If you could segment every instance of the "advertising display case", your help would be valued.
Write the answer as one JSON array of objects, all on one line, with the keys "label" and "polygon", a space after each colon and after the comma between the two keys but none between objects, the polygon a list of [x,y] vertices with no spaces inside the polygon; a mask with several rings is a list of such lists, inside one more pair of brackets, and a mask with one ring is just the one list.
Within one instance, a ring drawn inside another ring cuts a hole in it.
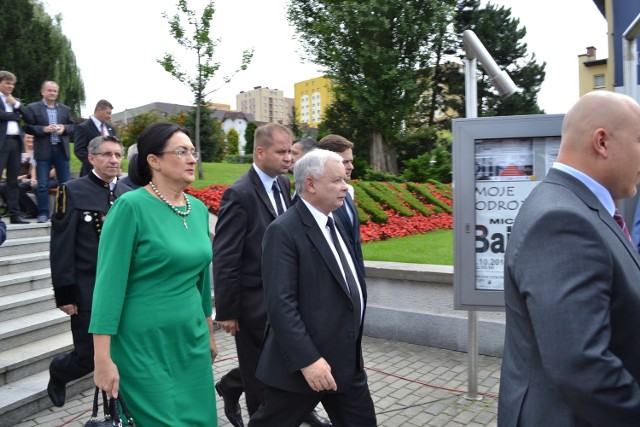
[{"label": "advertising display case", "polygon": [[457,119],[453,121],[453,176],[454,198],[454,309],[473,311],[498,311],[504,309],[503,283],[504,255],[512,225],[525,199],[537,184],[543,180],[558,155],[563,115],[523,115],[516,116]]}]

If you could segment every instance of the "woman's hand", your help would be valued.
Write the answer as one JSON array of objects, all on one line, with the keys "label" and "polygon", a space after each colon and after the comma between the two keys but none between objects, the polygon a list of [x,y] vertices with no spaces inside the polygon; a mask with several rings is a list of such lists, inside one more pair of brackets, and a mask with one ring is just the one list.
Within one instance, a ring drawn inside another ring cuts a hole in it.
[{"label": "woman's hand", "polygon": [[95,361],[94,378],[95,385],[102,390],[106,391],[109,397],[117,398],[119,389],[119,372],[117,367],[110,358],[99,361],[101,362]]},{"label": "woman's hand", "polygon": [[111,335],[93,334],[94,348],[94,379],[95,385],[106,392],[109,397],[117,398],[119,389],[119,374],[117,366],[113,362],[110,356],[110,343]]}]

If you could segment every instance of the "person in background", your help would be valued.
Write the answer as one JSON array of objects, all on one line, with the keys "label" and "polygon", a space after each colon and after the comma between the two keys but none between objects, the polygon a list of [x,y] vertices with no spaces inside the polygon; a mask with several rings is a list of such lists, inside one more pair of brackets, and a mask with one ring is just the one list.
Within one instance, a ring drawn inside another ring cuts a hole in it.
[{"label": "person in background", "polygon": [[209,212],[204,204],[183,190],[195,180],[196,161],[199,157],[185,129],[171,123],[158,122],[150,125],[140,135],[138,141],[138,162],[130,177],[140,188],[126,193],[114,203],[103,228],[98,254],[98,265],[89,332],[94,334],[95,364],[94,378],[96,385],[112,396],[122,394],[136,423],[142,426],[206,427],[217,426],[217,421],[212,364],[217,352],[213,326],[210,269],[212,254],[209,236]]},{"label": "person in background", "polygon": [[[309,137],[306,137],[293,143],[291,151],[291,162],[288,171],[293,174],[295,163],[303,156],[310,151],[316,148],[317,143],[314,139]],[[299,199],[299,196],[295,188],[292,197],[292,203],[296,203]]]},{"label": "person in background", "polygon": [[295,163],[303,156],[310,151],[317,147],[317,141],[310,137],[306,137],[296,141],[292,144],[291,151],[291,162],[288,171],[293,174]]},{"label": "person in background", "polygon": [[88,158],[93,166],[91,173],[81,178],[69,181],[58,188],[51,229],[50,254],[51,275],[55,299],[57,307],[70,317],[70,321],[74,347],[71,352],[57,356],[51,361],[49,369],[50,377],[47,389],[49,397],[54,405],[60,407],[64,405],[66,396],[66,383],[82,377],[93,371],[94,361],[93,338],[88,334],[96,272],[96,268],[99,242],[104,221],[114,200],[131,189],[116,180],[122,159],[123,149],[122,143],[113,136],[98,137],[91,140],[88,146]]},{"label": "person in background", "polygon": [[[33,136],[28,134],[23,134],[23,141],[25,150],[21,155],[20,169],[18,173],[19,207],[23,217],[32,219],[37,217],[37,206],[29,195],[28,192],[34,188],[37,182],[35,175],[35,161],[33,158]],[[6,202],[7,199],[7,183],[0,183],[0,194]]]},{"label": "person in background", "polygon": [[30,104],[23,110],[23,115],[26,126],[26,133],[34,135],[34,157],[36,161],[36,172],[37,184],[35,190],[38,207],[37,222],[44,223],[49,221],[49,179],[51,167],[53,165],[59,184],[65,184],[70,178],[70,170],[69,161],[70,157],[69,138],[73,134],[75,126],[70,108],[57,102],[59,91],[59,85],[52,81],[45,81],[41,87],[42,100]]},{"label": "person in background", "polygon": [[126,176],[120,179],[119,181],[133,189],[139,188],[139,186],[132,182],[131,178],[131,174],[133,170],[137,167],[137,155],[138,157],[137,148],[137,144],[134,143],[129,147],[127,151],[128,167],[128,171]]},{"label": "person in background", "polygon": [[76,156],[82,163],[82,167],[79,176],[81,177],[88,174],[92,170],[92,166],[88,159],[88,147],[89,141],[98,136],[115,136],[116,134],[114,129],[108,122],[111,118],[113,107],[109,101],[102,99],[97,102],[94,110],[94,114],[85,121],[76,126],[73,137],[74,147],[74,152]]},{"label": "person in background", "polygon": [[295,183],[302,199],[268,226],[262,241],[262,274],[268,322],[256,372],[257,378],[265,384],[265,402],[251,418],[248,427],[296,427],[318,403],[321,402],[335,426],[372,427],[377,425],[374,406],[367,383],[361,344],[367,297],[364,277],[359,273],[352,250],[339,224],[334,221],[333,212],[340,207],[347,193],[345,170],[340,155],[326,150],[316,149],[303,156],[296,165],[294,173]]},{"label": "person in background", "polygon": [[[346,229],[349,240],[354,250],[358,267],[363,275],[366,276],[364,261],[361,245],[360,226],[360,222],[355,204],[353,199],[354,195],[354,189],[347,183],[349,190],[343,204],[335,213],[336,217],[340,220]],[[354,168],[353,161],[353,143],[340,135],[330,134],[321,139],[318,143],[317,147],[335,152],[342,157],[346,175],[346,180],[350,180],[352,172]]]},{"label": "person in background", "polygon": [[640,258],[616,206],[616,202],[634,196],[640,179],[640,105],[630,97],[606,91],[595,91],[582,96],[564,117],[561,141],[557,159],[542,182],[531,192],[520,209],[512,228],[504,259],[504,293],[506,317],[505,339],[498,409],[498,427],[636,426],[640,419],[640,356]]},{"label": "person in background", "polygon": [[6,177],[6,195],[5,199],[10,217],[10,224],[24,224],[29,223],[20,215],[19,200],[18,175],[19,175],[21,154],[23,147],[19,122],[22,118],[22,104],[20,100],[12,95],[17,80],[15,75],[11,72],[2,70],[0,74],[0,176],[4,170]]}]

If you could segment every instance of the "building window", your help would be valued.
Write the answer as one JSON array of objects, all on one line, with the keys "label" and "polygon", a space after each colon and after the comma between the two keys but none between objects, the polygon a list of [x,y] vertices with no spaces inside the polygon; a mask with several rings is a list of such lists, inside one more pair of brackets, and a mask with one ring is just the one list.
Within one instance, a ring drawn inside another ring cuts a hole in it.
[{"label": "building window", "polygon": [[605,76],[601,74],[599,75],[594,75],[594,88],[604,88],[605,86]]}]

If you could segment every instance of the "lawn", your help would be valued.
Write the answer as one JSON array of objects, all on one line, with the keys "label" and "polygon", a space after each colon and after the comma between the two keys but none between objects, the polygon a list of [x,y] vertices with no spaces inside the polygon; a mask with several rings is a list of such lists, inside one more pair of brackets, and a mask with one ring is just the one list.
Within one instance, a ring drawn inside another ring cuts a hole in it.
[{"label": "lawn", "polygon": [[423,264],[453,265],[453,230],[437,230],[428,233],[373,242],[369,242],[362,244],[363,253],[365,260],[378,261],[386,261]]}]

